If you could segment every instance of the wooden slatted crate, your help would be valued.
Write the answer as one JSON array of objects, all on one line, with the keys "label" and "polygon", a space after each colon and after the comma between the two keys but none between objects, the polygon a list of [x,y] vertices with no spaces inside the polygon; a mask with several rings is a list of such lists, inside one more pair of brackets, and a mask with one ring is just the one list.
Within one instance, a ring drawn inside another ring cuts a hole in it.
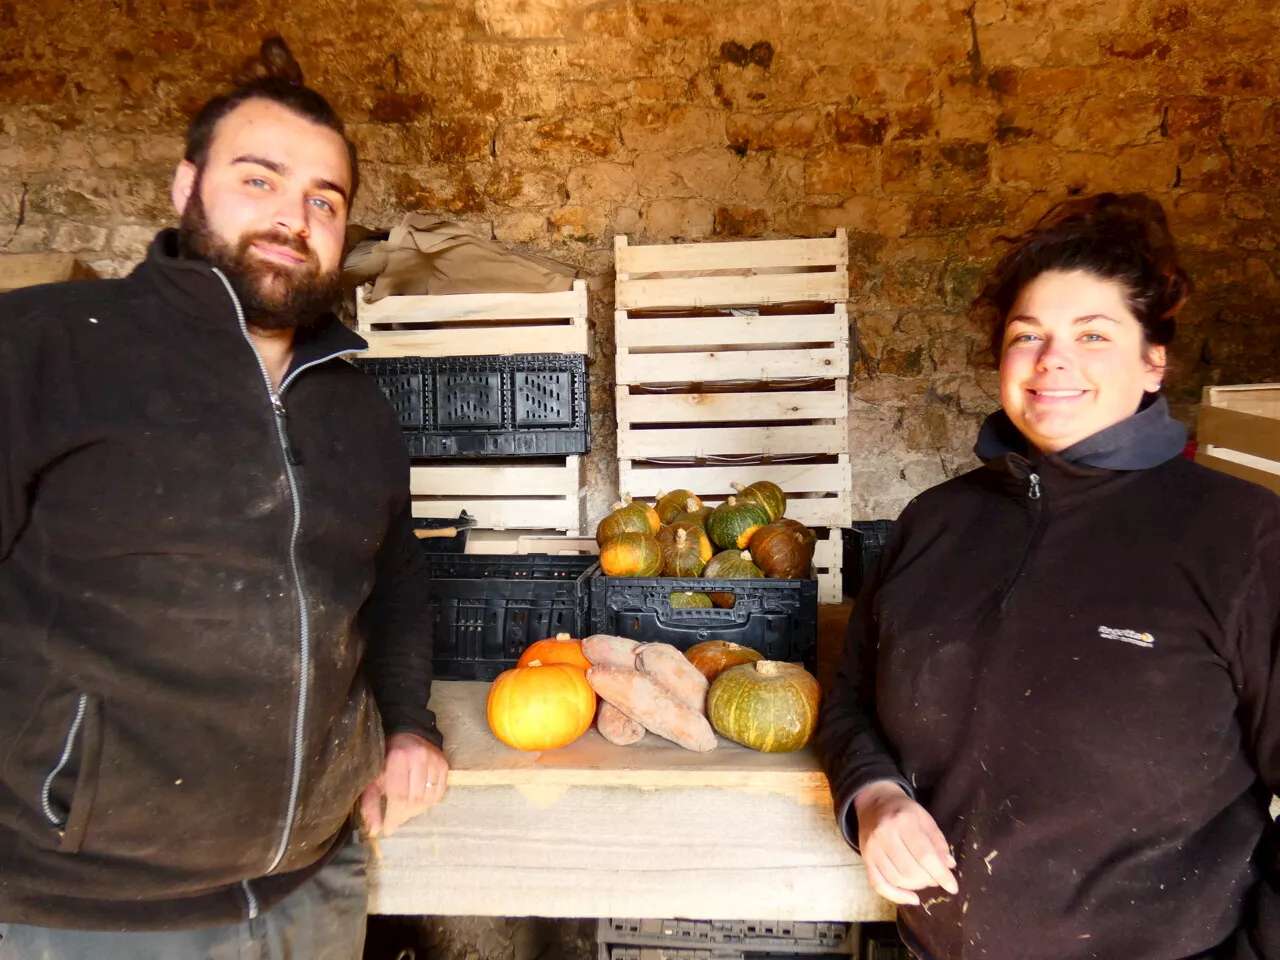
[{"label": "wooden slatted crate", "polygon": [[833,238],[632,246],[624,236],[616,238],[616,395],[620,488],[646,500],[663,491],[686,487],[714,505],[730,494],[732,481],[774,480],[791,496],[787,515],[819,531],[818,567],[823,602],[839,602],[842,559],[838,529],[853,522],[848,431],[848,382],[850,362],[846,233],[840,229]]},{"label": "wooden slatted crate", "polygon": [[1197,461],[1218,470],[1260,484],[1280,494],[1280,383],[1213,387],[1205,388],[1198,420],[1198,440]]},{"label": "wooden slatted crate", "polygon": [[586,281],[575,280],[571,291],[547,293],[511,293],[389,296],[373,303],[365,303],[363,293],[357,296],[357,329],[370,345],[366,358],[417,356],[427,357],[505,355],[528,353],[590,353]]},{"label": "wooden slatted crate", "polygon": [[469,535],[467,553],[515,553],[519,536],[528,533],[578,535],[582,525],[583,459],[578,456],[529,460],[508,460],[484,465],[445,463],[412,466],[409,474],[414,517],[456,517],[463,509],[476,519],[476,526]]},{"label": "wooden slatted crate", "polygon": [[0,292],[47,283],[96,278],[94,270],[68,253],[29,253],[25,254],[0,254]]}]

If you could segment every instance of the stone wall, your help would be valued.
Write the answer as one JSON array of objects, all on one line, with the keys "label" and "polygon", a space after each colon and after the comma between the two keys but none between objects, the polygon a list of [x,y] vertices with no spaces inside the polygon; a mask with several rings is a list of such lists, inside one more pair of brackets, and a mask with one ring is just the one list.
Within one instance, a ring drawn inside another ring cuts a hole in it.
[{"label": "stone wall", "polygon": [[893,516],[913,493],[967,466],[977,423],[994,405],[993,378],[977,370],[982,334],[967,327],[963,310],[1003,234],[1018,230],[1064,196],[1105,189],[1147,191],[1166,203],[1200,289],[1183,323],[1171,393],[1178,414],[1189,419],[1202,384],[1280,379],[1276,166],[1280,159],[1280,64],[1273,55],[1280,8],[1269,0],[558,0],[303,0],[289,5],[238,0],[0,0],[0,251],[72,250],[110,275],[127,270],[156,228],[171,221],[166,189],[186,119],[269,31],[288,38],[309,76],[349,120],[365,161],[355,221],[385,229],[409,209],[463,219],[503,241],[571,261],[591,280],[597,353],[593,376],[598,446],[592,465],[592,515],[599,516],[615,483],[611,417],[611,237],[624,232],[645,240],[825,235],[841,225],[849,230],[857,355],[851,415],[857,509],[865,517]]}]

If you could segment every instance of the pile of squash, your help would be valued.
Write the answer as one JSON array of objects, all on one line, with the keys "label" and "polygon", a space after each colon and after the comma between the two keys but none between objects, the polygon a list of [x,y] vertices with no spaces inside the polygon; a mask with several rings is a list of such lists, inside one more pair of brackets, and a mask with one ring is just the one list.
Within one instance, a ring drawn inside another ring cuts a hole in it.
[{"label": "pile of squash", "polygon": [[[660,494],[654,507],[625,496],[597,526],[601,569],[608,576],[748,579],[765,577],[792,579],[808,577],[816,543],[815,534],[802,524],[785,517],[787,495],[773,482],[759,480],[749,485],[733,483],[736,493],[714,509],[686,489]],[[682,591],[671,595],[672,607],[732,607],[733,594]]]},{"label": "pile of squash", "polygon": [[692,751],[703,752],[716,748],[717,734],[762,752],[788,752],[804,748],[812,735],[818,718],[819,692],[817,680],[799,665],[765,660],[758,651],[725,641],[706,641],[683,653],[669,644],[639,642],[618,636],[596,635],[578,641],[563,634],[531,645],[515,668],[500,675],[490,688],[486,714],[493,734],[506,745],[529,752],[553,749],[574,742],[590,728],[593,718],[602,737],[623,747],[641,741],[649,731]]}]

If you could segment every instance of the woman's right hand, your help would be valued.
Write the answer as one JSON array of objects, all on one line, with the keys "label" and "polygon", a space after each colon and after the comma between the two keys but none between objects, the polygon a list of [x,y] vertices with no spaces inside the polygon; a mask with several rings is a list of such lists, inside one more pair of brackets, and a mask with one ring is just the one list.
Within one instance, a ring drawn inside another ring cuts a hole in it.
[{"label": "woman's right hand", "polygon": [[945,838],[932,817],[922,806],[910,798],[899,784],[883,780],[869,785],[857,793],[854,802],[859,828],[859,847],[872,887],[883,897],[897,904],[918,905],[921,901],[916,891],[937,886],[954,895],[959,890],[953,871],[956,865]]}]

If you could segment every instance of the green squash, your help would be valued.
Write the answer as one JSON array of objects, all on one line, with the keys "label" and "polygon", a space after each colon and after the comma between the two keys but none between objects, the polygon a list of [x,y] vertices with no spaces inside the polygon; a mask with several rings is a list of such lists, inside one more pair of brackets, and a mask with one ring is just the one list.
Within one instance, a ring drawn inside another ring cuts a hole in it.
[{"label": "green squash", "polygon": [[650,507],[642,502],[633,501],[628,497],[612,505],[612,512],[601,521],[597,528],[596,540],[602,548],[608,541],[624,533],[637,533],[656,534],[659,528],[656,512]]},{"label": "green squash", "polygon": [[621,534],[607,541],[601,549],[599,561],[602,571],[608,576],[631,577],[654,577],[660,573],[662,566],[662,552],[656,537],[646,533],[629,532]]},{"label": "green squash", "polygon": [[664,527],[657,535],[663,558],[662,576],[691,578],[700,576],[707,563],[713,556],[714,550],[705,532],[695,524],[685,523]]},{"label": "green squash", "polygon": [[[752,561],[750,553],[733,549],[716,554],[708,563],[703,572],[703,579],[750,579],[763,578],[764,574]],[[722,592],[709,592],[708,595],[716,607],[728,609],[735,605],[736,599],[734,593]]]},{"label": "green squash", "polygon": [[752,536],[756,530],[770,522],[769,516],[765,509],[756,503],[740,501],[730,496],[727,501],[714,509],[707,521],[707,532],[713,542],[723,549],[746,549]]},{"label": "green squash", "polygon": [[754,663],[731,667],[718,675],[709,690],[707,700],[708,719],[718,733],[749,748],[769,753],[792,752],[803,748],[809,741],[817,724],[820,695],[819,682],[801,666],[777,661],[762,660]]},{"label": "green squash", "polygon": [[705,592],[678,591],[669,595],[669,602],[672,609],[690,609],[713,608],[714,604],[711,599]]},{"label": "green squash", "polygon": [[690,491],[683,489],[678,489],[669,493],[659,492],[655,506],[661,524],[670,524],[681,514],[689,510],[689,505],[691,501],[699,507],[703,506],[701,500]]},{"label": "green squash", "polygon": [[730,484],[737,492],[739,501],[752,502],[764,508],[769,516],[769,522],[775,522],[783,518],[787,502],[786,494],[778,485],[770,481],[761,480],[745,486],[737,482]]},{"label": "green squash", "polygon": [[704,504],[697,497],[691,497],[686,502],[686,509],[674,517],[669,524],[674,525],[689,522],[705,528],[707,520],[713,512],[713,508]]}]

